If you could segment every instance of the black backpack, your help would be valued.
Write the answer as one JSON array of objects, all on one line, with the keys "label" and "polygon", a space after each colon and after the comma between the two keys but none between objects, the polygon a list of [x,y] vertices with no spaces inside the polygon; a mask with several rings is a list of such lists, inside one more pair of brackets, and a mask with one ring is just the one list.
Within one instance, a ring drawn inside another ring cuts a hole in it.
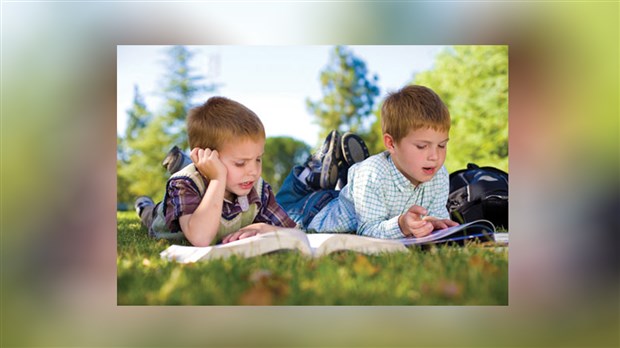
[{"label": "black backpack", "polygon": [[489,166],[481,167],[470,162],[465,169],[458,170],[450,174],[450,194],[446,205],[452,220],[462,223],[474,221],[480,219],[485,219],[490,221],[497,227],[501,226],[508,230],[508,174],[502,170]]}]

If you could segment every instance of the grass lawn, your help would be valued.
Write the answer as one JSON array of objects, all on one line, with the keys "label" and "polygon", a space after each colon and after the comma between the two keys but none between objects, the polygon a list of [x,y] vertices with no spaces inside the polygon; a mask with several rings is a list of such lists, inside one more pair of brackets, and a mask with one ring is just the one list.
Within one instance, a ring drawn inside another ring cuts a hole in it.
[{"label": "grass lawn", "polygon": [[117,301],[119,305],[508,305],[508,250],[473,244],[462,247],[441,246],[424,250],[414,246],[406,253],[378,255],[366,255],[350,252],[342,252],[312,260],[294,252],[282,252],[246,259],[234,257],[228,259],[190,264],[180,264],[160,259],[159,254],[172,242],[150,239],[134,212],[117,212]]}]

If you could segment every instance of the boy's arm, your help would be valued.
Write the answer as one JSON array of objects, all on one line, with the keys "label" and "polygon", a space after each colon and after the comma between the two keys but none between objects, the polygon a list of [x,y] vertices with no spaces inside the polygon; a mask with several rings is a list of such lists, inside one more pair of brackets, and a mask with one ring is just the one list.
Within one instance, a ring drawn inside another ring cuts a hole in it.
[{"label": "boy's arm", "polygon": [[205,177],[209,179],[209,184],[205,193],[200,203],[196,209],[192,214],[183,215],[179,218],[179,222],[181,229],[190,243],[196,246],[209,246],[217,234],[221,217],[224,198],[226,190],[226,180],[227,172],[226,168],[220,160],[217,150],[194,148],[191,152],[190,156],[199,172]]},{"label": "boy's arm", "polygon": [[225,181],[217,180],[211,180],[208,186],[204,196],[195,211],[191,214],[182,215],[179,219],[180,227],[188,241],[195,246],[209,246],[217,234],[221,217],[225,190]]},{"label": "boy's arm", "polygon": [[239,231],[226,235],[222,240],[223,244],[233,241],[250,237],[259,234],[274,231],[280,227],[285,228],[295,228],[297,225],[286,213],[276,201],[271,187],[266,181],[262,180],[261,197],[260,196],[261,206],[252,224],[242,227]]},{"label": "boy's arm", "polygon": [[357,233],[361,235],[375,238],[388,239],[396,239],[404,237],[404,235],[401,231],[399,224],[399,215],[391,218],[390,219],[387,215],[381,214],[381,211],[377,210],[373,213],[363,214],[358,214],[358,229]]},{"label": "boy's arm", "polygon": [[355,207],[355,212],[358,223],[357,233],[364,236],[386,239],[394,239],[404,237],[399,226],[399,215],[391,217],[386,204],[386,197],[384,197],[384,191],[381,186],[381,180],[372,172],[359,173],[354,176],[350,176],[350,180],[349,184],[352,192],[351,196]]}]

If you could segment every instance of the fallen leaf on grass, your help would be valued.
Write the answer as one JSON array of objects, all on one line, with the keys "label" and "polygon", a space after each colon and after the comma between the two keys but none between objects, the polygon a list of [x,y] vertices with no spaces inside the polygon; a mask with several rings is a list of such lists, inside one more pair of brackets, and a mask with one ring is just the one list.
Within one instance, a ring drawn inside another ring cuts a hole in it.
[{"label": "fallen leaf on grass", "polygon": [[463,286],[460,284],[453,281],[442,281],[439,285],[439,290],[441,294],[445,297],[450,299],[459,298],[461,297],[463,290]]},{"label": "fallen leaf on grass", "polygon": [[257,284],[251,288],[241,295],[240,300],[240,304],[245,305],[271,305],[273,302],[273,295],[271,290],[265,286],[261,284]]},{"label": "fallen leaf on grass", "polygon": [[266,283],[272,275],[272,272],[268,270],[261,269],[256,271],[255,271],[250,275],[249,280],[254,283]]},{"label": "fallen leaf on grass", "polygon": [[242,294],[239,300],[240,304],[245,305],[271,305],[276,298],[285,296],[288,294],[289,286],[284,279],[275,275],[269,270],[260,269],[253,272],[247,279],[253,284],[247,291]]},{"label": "fallen leaf on grass", "polygon": [[431,284],[426,283],[421,285],[420,289],[426,296],[431,295],[438,295],[445,298],[450,299],[455,299],[461,297],[463,292],[463,285],[451,280],[447,280],[439,280],[437,283]]},{"label": "fallen leaf on grass", "polygon": [[363,255],[357,255],[356,259],[353,265],[353,269],[356,274],[371,276],[379,272],[379,267],[372,265],[368,259],[368,258]]},{"label": "fallen leaf on grass", "polygon": [[470,267],[479,268],[481,268],[485,262],[481,256],[477,255],[473,255],[469,260],[469,263]]},{"label": "fallen leaf on grass", "polygon": [[469,263],[470,267],[477,269],[478,269],[484,273],[488,273],[493,274],[497,273],[499,271],[498,267],[492,264],[485,260],[480,256],[479,255],[475,255],[470,258]]}]

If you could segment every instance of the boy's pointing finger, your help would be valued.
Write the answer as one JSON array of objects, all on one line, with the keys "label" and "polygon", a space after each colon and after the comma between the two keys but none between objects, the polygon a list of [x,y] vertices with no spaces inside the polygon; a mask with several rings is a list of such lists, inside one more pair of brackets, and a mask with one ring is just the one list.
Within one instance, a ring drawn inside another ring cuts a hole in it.
[{"label": "boy's pointing finger", "polygon": [[412,213],[416,215],[420,218],[424,215],[427,215],[428,211],[423,207],[417,205],[413,205],[408,211],[410,213]]}]

